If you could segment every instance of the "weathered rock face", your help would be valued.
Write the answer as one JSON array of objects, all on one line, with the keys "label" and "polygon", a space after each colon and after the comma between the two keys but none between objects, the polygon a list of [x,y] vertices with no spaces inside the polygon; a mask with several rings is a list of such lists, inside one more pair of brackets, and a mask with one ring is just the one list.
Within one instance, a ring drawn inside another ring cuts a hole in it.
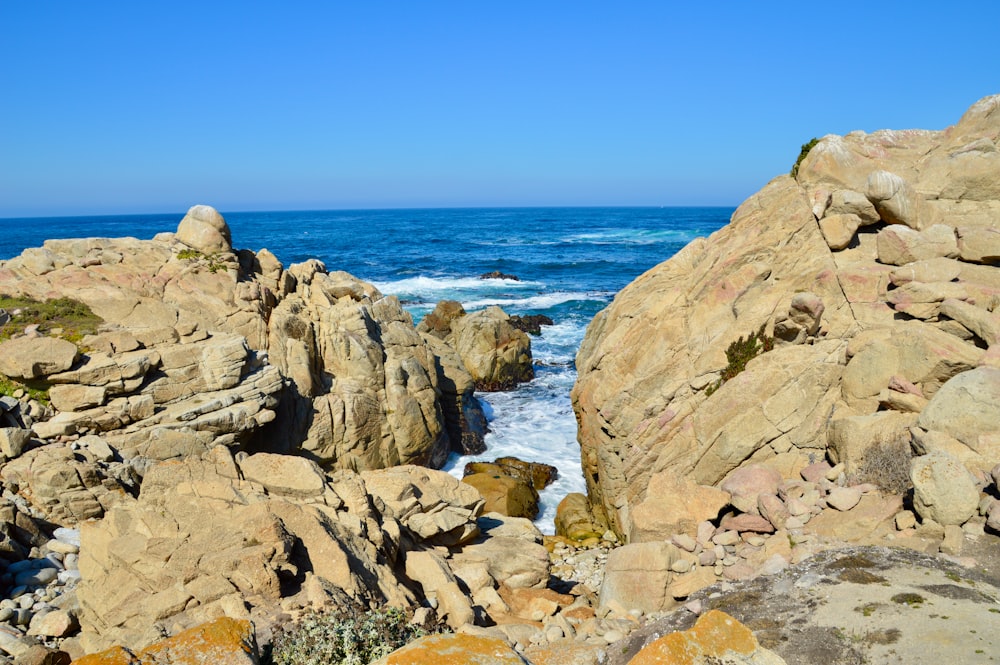
[{"label": "weathered rock face", "polygon": [[528,335],[511,324],[509,316],[499,307],[493,306],[472,314],[466,314],[460,304],[454,301],[441,301],[432,312],[428,314],[418,327],[421,332],[446,340],[456,351],[478,390],[495,391],[512,389],[519,383],[531,380],[533,376],[530,341]]},{"label": "weathered rock face", "polygon": [[233,251],[230,231],[220,213],[207,206],[194,206],[182,220],[176,233],[162,233],[152,240],[114,239],[51,240],[6,262],[0,272],[0,291],[38,299],[67,296],[86,303],[107,322],[103,333],[83,340],[84,355],[69,341],[44,337],[19,337],[0,345],[0,373],[50,385],[55,416],[34,417],[29,425],[39,439],[99,433],[123,458],[166,459],[200,452],[217,443],[249,445],[252,450],[302,452],[329,468],[370,469],[409,463],[439,466],[453,447],[464,452],[480,452],[487,424],[474,394],[474,382],[450,346],[422,338],[397,300],[344,273],[330,272],[317,260],[284,268],[270,252]]},{"label": "weathered rock face", "polygon": [[225,446],[217,446],[203,456],[159,463],[148,470],[138,499],[120,502],[101,520],[82,524],[80,569],[83,579],[78,589],[84,646],[89,652],[116,643],[142,648],[167,633],[222,616],[255,620],[259,628],[270,623],[279,608],[332,606],[345,599],[362,604],[410,605],[419,599],[414,590],[401,583],[393,568],[405,550],[424,543],[444,542],[457,546],[479,534],[475,524],[483,502],[475,491],[444,473],[411,466],[371,472],[364,478],[346,470],[327,477],[316,464],[301,457],[266,454],[232,456]]},{"label": "weathered rock face", "polygon": [[[645,529],[653,477],[678,477],[700,486],[714,487],[743,466],[765,464],[787,476],[828,453],[854,469],[872,445],[903,439],[946,448],[967,464],[986,470],[1000,460],[989,405],[995,382],[989,372],[998,365],[996,310],[1000,302],[1000,275],[991,247],[1000,227],[1000,95],[977,102],[955,126],[943,131],[876,132],[824,137],[802,162],[796,179],[779,176],[737,209],[729,225],[706,239],[695,240],[671,259],[637,278],[592,322],[577,357],[579,376],[573,395],[589,498],[596,512],[621,536],[654,537],[656,529]],[[760,352],[730,379],[731,354],[756,330],[774,338],[774,349]],[[878,416],[880,435],[862,432],[865,420],[882,411],[893,413]]]}]

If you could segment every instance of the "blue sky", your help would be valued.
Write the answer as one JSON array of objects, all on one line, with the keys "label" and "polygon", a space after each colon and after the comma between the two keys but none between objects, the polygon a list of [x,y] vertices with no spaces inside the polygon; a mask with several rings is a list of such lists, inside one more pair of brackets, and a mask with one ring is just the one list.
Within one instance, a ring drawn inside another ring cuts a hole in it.
[{"label": "blue sky", "polygon": [[949,126],[977,99],[1000,91],[1000,54],[993,34],[1000,23],[1000,2],[735,2],[695,3],[651,2],[288,2],[0,2],[0,217],[182,211],[194,203],[209,203],[224,211],[391,207],[582,205],[736,205],[794,162],[801,143],[827,133]]}]

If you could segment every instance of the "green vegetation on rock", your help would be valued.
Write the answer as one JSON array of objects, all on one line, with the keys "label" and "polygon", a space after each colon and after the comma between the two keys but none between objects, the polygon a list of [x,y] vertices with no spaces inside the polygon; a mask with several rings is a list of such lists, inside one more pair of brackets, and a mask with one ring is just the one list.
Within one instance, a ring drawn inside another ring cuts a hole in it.
[{"label": "green vegetation on rock", "polygon": [[22,332],[27,326],[35,324],[39,325],[39,332],[56,336],[77,344],[85,335],[94,334],[103,320],[91,311],[90,307],[79,301],[65,297],[40,302],[27,298],[17,298],[0,294],[0,308],[11,315],[10,320],[0,327],[0,341],[8,339],[16,333]]},{"label": "green vegetation on rock", "polygon": [[177,259],[194,262],[203,261],[207,264],[208,272],[215,273],[226,268],[225,264],[216,253],[209,255],[197,250],[189,248],[186,248],[179,251],[177,255]]},{"label": "green vegetation on rock", "polygon": [[766,324],[760,327],[758,331],[747,336],[742,336],[730,344],[725,353],[728,361],[727,367],[723,369],[719,380],[706,388],[706,396],[710,396],[716,391],[727,381],[735,377],[745,369],[748,362],[753,358],[774,348],[774,339],[764,334]]},{"label": "green vegetation on rock", "polygon": [[23,391],[31,399],[37,400],[47,404],[49,401],[49,395],[47,389],[31,386],[11,379],[0,373],[0,395],[17,398],[19,395],[18,391]]},{"label": "green vegetation on rock", "polygon": [[388,607],[375,610],[340,610],[333,612],[308,614],[294,624],[281,630],[274,639],[272,657],[273,665],[366,665],[429,633],[426,629],[410,623],[407,613],[397,608]]},{"label": "green vegetation on rock", "polygon": [[819,141],[819,139],[814,137],[808,142],[802,145],[801,148],[800,153],[790,172],[790,174],[793,178],[797,176],[798,170],[801,163],[812,149]]}]

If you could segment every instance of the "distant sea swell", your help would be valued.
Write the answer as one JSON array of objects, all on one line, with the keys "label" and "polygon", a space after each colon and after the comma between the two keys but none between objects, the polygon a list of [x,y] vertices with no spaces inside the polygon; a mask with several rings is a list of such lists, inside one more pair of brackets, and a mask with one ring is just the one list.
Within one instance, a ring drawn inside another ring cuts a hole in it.
[{"label": "distant sea swell", "polygon": [[[223,213],[231,228],[235,247],[270,250],[286,265],[318,257],[331,270],[344,270],[374,284],[384,293],[397,295],[417,321],[441,299],[460,300],[468,311],[498,304],[511,314],[546,314],[556,322],[532,340],[537,379],[511,393],[480,394],[491,420],[487,454],[475,458],[451,458],[445,468],[458,477],[467,461],[509,455],[557,465],[561,478],[542,494],[542,511],[537,524],[551,534],[556,504],[568,492],[585,491],[569,393],[576,376],[573,360],[587,324],[630,280],[669,257],[695,237],[706,236],[727,223],[733,208],[479,208],[475,209],[439,209]],[[184,212],[173,214],[0,220],[5,230],[0,236],[0,259],[13,257],[27,247],[40,246],[46,238],[134,236],[147,239],[160,232],[174,230]],[[520,279],[479,280],[478,276],[495,270]]]}]

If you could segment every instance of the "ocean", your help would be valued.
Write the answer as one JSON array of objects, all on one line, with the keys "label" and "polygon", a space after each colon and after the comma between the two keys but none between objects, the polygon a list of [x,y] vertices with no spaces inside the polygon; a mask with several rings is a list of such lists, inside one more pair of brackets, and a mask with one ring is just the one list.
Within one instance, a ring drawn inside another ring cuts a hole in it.
[{"label": "ocean", "polygon": [[[669,258],[692,239],[710,234],[727,223],[734,208],[508,208],[263,212],[221,212],[229,223],[235,248],[269,249],[286,265],[312,258],[321,259],[329,270],[343,270],[376,285],[384,294],[396,294],[417,322],[441,299],[459,300],[468,312],[497,304],[510,314],[545,314],[555,322],[531,340],[537,378],[509,393],[478,393],[490,421],[486,454],[474,457],[451,456],[445,469],[459,478],[466,462],[507,455],[555,465],[560,471],[556,482],[541,493],[541,510],[536,522],[544,533],[552,533],[556,506],[568,492],[585,492],[574,420],[569,394],[576,377],[573,361],[588,322],[627,284],[644,271]],[[0,259],[9,258],[50,238],[130,236],[148,240],[161,231],[174,231],[183,214],[169,214],[56,218],[0,219]],[[519,278],[481,280],[478,276],[495,270]]]}]

